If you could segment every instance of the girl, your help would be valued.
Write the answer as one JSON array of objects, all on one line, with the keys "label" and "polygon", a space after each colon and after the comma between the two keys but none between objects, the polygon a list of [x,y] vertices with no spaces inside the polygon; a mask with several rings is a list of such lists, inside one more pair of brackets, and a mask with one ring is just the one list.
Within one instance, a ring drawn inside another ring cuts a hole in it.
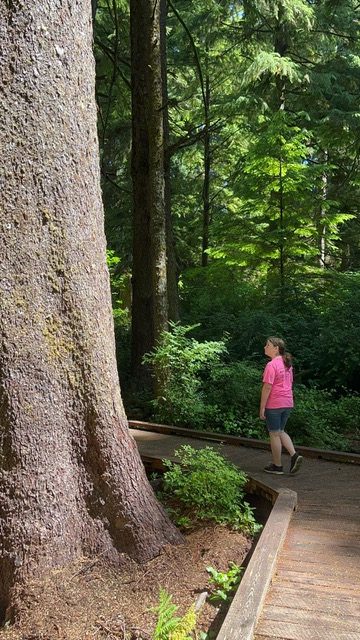
[{"label": "girl", "polygon": [[270,436],[270,443],[273,462],[264,468],[265,473],[283,474],[283,467],[281,462],[282,446],[286,449],[291,456],[290,473],[294,475],[299,469],[303,458],[296,452],[290,436],[284,431],[293,403],[292,385],[293,381],[293,373],[290,353],[285,352],[285,344],[282,339],[275,337],[269,337],[264,348],[265,354],[271,359],[264,369],[260,406],[260,419],[265,420]]}]

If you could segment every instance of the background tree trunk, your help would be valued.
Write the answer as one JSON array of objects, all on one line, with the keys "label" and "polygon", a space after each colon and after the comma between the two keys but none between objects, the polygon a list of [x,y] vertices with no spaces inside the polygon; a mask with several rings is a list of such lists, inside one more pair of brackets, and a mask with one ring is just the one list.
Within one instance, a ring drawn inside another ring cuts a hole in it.
[{"label": "background tree trunk", "polygon": [[141,363],[144,354],[153,349],[162,331],[167,329],[168,316],[166,255],[166,228],[164,182],[164,145],[161,54],[160,39],[160,3],[155,0],[131,0],[131,20],[132,122],[133,126],[132,149],[132,174],[134,199],[133,218],[133,300],[132,323],[132,370],[137,375],[141,374]]},{"label": "background tree trunk", "polygon": [[328,178],[327,171],[328,155],[326,149],[322,154],[323,156],[322,161],[324,165],[324,169],[321,176],[320,199],[320,210],[318,214],[317,228],[318,232],[319,265],[322,270],[327,266],[327,241],[326,234],[327,230],[326,223],[326,203],[328,199]]},{"label": "background tree trunk", "polygon": [[0,322],[0,605],[2,617],[11,615],[13,587],[47,568],[67,563],[81,553],[128,553],[140,561],[155,556],[166,542],[178,542],[181,538],[154,497],[133,440],[128,431],[117,378],[109,281],[105,258],[105,243],[99,176],[94,93],[94,64],[91,50],[92,22],[91,0],[32,0],[17,0],[16,4],[0,0],[1,109],[4,139],[1,223]]},{"label": "background tree trunk", "polygon": [[161,56],[162,90],[162,102],[164,146],[164,187],[166,226],[167,277],[168,316],[169,320],[176,322],[180,321],[179,304],[178,277],[178,273],[171,207],[171,175],[170,171],[171,167],[170,141],[169,124],[168,95],[167,68],[167,43],[166,39],[167,7],[167,0],[160,0],[160,34]]},{"label": "background tree trunk", "polygon": [[[208,62],[206,59],[206,71],[204,93],[204,115],[205,119],[204,124],[204,175],[202,199],[203,201],[202,234],[202,246],[201,263],[203,267],[207,267],[208,263],[209,236],[210,224],[210,178],[211,160],[210,137],[210,116],[209,112],[210,108],[210,83],[207,66]],[[208,53],[208,47],[206,47],[206,53]]]}]

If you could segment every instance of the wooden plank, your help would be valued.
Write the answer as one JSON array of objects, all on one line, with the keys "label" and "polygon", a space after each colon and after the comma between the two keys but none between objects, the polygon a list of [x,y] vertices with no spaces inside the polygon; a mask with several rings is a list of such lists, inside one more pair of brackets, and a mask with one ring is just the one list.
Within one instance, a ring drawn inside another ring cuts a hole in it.
[{"label": "wooden plank", "polygon": [[[352,490],[348,488],[346,490],[347,495],[343,495],[341,502],[338,502],[338,494],[337,487],[334,487],[331,497],[336,499],[337,503],[337,513],[342,511],[348,514],[360,512],[360,505],[358,501],[359,493],[359,483],[355,476],[354,481],[355,486]],[[327,492],[323,493],[319,491],[317,494],[316,499],[312,496],[307,495],[303,497],[302,506],[305,513],[310,513],[314,512],[321,513],[325,515],[332,512],[330,498]]]},{"label": "wooden plank", "polygon": [[285,585],[304,585],[311,586],[319,591],[322,590],[325,598],[327,590],[338,591],[340,593],[349,592],[353,591],[357,595],[359,591],[359,582],[345,576],[343,576],[341,584],[339,586],[339,578],[331,579],[331,577],[322,577],[317,574],[310,575],[299,571],[287,571],[283,569],[281,571],[281,582]]},{"label": "wooden plank", "polygon": [[328,552],[329,557],[334,554],[340,556],[357,556],[360,563],[359,544],[359,540],[358,536],[355,532],[343,531],[340,533],[329,530],[322,530],[308,529],[304,528],[296,533],[292,531],[287,540],[287,549],[291,552],[300,553],[308,551],[315,553]]},{"label": "wooden plank", "polygon": [[[292,587],[286,586],[281,583],[272,585],[266,600],[266,610],[264,610],[264,617],[267,616],[272,605],[287,607],[296,607],[300,610],[311,610],[316,612],[320,617],[323,612],[333,614],[347,616],[347,615],[360,617],[360,597],[354,597],[354,593],[339,594],[338,590],[328,593],[324,599],[323,593],[315,593],[313,589],[297,585]],[[359,620],[359,629],[360,627],[360,618]]]},{"label": "wooden plank", "polygon": [[348,615],[344,616],[340,611],[320,612],[298,607],[281,606],[273,604],[261,618],[261,622],[260,626],[265,626],[268,622],[272,625],[285,622],[285,623],[316,628],[318,626],[333,629],[338,626],[339,619],[341,619],[341,625],[342,629],[351,632],[359,631],[359,626],[360,620],[359,616]]},{"label": "wooden plank", "polygon": [[282,555],[278,565],[279,570],[309,572],[312,570],[320,575],[334,575],[342,566],[344,573],[348,571],[348,575],[353,574],[360,574],[359,559],[354,555],[338,554],[338,549],[334,548],[326,556],[325,549],[320,551],[318,555],[313,556],[304,554],[299,550],[294,550],[293,554],[289,553],[285,556]]},{"label": "wooden plank", "polygon": [[269,640],[277,640],[280,638],[286,638],[286,640],[360,640],[360,632],[356,629],[351,630],[339,628],[339,625],[332,626],[322,626],[320,619],[314,624],[306,624],[303,622],[295,623],[288,621],[269,621],[268,623],[260,624],[255,635],[255,640],[264,640],[264,638],[269,638]]},{"label": "wooden plank", "polygon": [[336,529],[339,529],[339,535],[348,534],[350,538],[354,534],[359,534],[359,520],[352,520],[350,516],[347,519],[343,518],[337,522],[333,519],[316,519],[318,520],[307,518],[305,514],[301,519],[301,526],[303,531],[307,530],[325,534],[327,532],[331,534],[334,540],[337,534]]},{"label": "wooden plank", "polygon": [[[321,543],[303,544],[284,549],[282,553],[282,559],[285,563],[289,561],[294,561],[302,564],[309,563],[310,565],[327,564],[330,566],[344,563],[348,566],[350,566],[360,574],[360,568],[359,547],[354,544],[348,547],[336,545],[333,540],[333,545],[329,547]],[[301,554],[301,559],[296,559],[297,554]]]},{"label": "wooden plank", "polygon": [[280,575],[287,574],[294,572],[300,575],[306,574],[310,577],[316,575],[323,579],[329,577],[329,579],[338,578],[340,582],[343,574],[345,579],[350,583],[358,581],[356,579],[359,575],[359,568],[356,562],[353,562],[353,558],[337,559],[332,560],[331,557],[324,554],[318,559],[305,559],[297,560],[293,557],[289,556],[285,558],[281,554],[281,559],[279,559],[276,572]]},{"label": "wooden plank", "polygon": [[248,493],[254,493],[261,496],[266,498],[274,505],[279,494],[278,491],[270,487],[264,483],[252,477],[249,477],[248,481],[245,487],[245,491]]},{"label": "wooden plank", "polygon": [[[266,636],[262,635],[256,635],[254,638],[254,640],[274,640],[274,637],[271,637],[267,635]],[[281,638],[278,636],[276,636],[276,640],[289,640],[287,636],[287,638],[283,637]]]},{"label": "wooden plank", "polygon": [[289,490],[281,490],[265,526],[240,584],[216,640],[251,640],[257,621],[259,617],[268,588],[275,569],[277,559],[286,535],[290,520],[296,505],[296,494]]},{"label": "wooden plank", "polygon": [[339,529],[340,532],[346,530],[347,523],[349,523],[351,528],[355,524],[357,524],[360,531],[360,509],[353,509],[351,505],[346,506],[346,505],[341,506],[337,512],[335,517],[331,512],[319,509],[317,510],[313,509],[309,510],[306,505],[301,505],[302,509],[301,520],[309,525],[313,523],[315,530],[322,528],[323,524],[332,524],[334,530]]},{"label": "wooden plank", "polygon": [[[274,640],[274,637],[267,636],[261,635],[255,635],[257,636],[253,639],[256,640]],[[284,637],[280,638],[278,635],[276,638],[276,640],[289,640],[289,639]]]},{"label": "wooden plank", "polygon": [[319,625],[316,627],[307,627],[304,625],[296,625],[284,623],[279,623],[271,629],[263,629],[258,631],[255,636],[254,640],[360,640],[360,633],[357,631],[352,632],[347,630],[342,631],[337,628],[333,629],[323,628]]},{"label": "wooden plank", "polygon": [[289,544],[300,545],[315,543],[326,545],[334,543],[337,546],[347,546],[358,545],[360,541],[359,539],[360,523],[358,523],[358,528],[353,530],[345,528],[346,522],[340,530],[333,522],[333,528],[324,527],[322,519],[321,521],[310,523],[305,520],[300,523],[297,520],[289,533]]},{"label": "wooden plank", "polygon": [[322,526],[322,522],[317,523],[317,527],[304,526],[302,521],[300,526],[298,523],[290,529],[287,541],[289,548],[293,545],[300,548],[306,544],[320,544],[326,546],[333,544],[337,547],[352,547],[354,544],[359,547],[359,525],[355,532],[342,529],[341,531],[334,529],[324,529]]},{"label": "wooden plank", "polygon": [[[345,499],[341,502],[338,501],[340,496],[334,495],[331,497],[337,501],[335,515],[331,506],[332,500],[330,504],[322,505],[320,502],[322,496],[318,496],[319,504],[310,504],[308,500],[304,500],[302,504],[302,511],[305,517],[311,518],[312,517],[316,518],[320,516],[325,519],[330,518],[333,520],[341,520],[344,514],[347,517],[355,519],[359,519],[360,513],[360,504],[357,503],[359,489],[355,492],[353,497],[349,496],[347,500]],[[329,497],[324,498],[329,500]]]}]

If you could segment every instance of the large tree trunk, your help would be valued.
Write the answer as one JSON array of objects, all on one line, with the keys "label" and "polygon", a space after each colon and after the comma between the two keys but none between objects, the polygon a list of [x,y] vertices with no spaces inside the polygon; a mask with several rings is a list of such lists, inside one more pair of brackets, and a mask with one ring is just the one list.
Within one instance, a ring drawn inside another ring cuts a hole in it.
[{"label": "large tree trunk", "polygon": [[135,374],[140,374],[143,355],[154,347],[162,331],[167,330],[168,314],[166,266],[166,231],[164,185],[164,143],[162,101],[162,83],[160,37],[160,3],[156,0],[131,0],[131,60],[132,82],[132,123],[133,127],[132,150],[132,174],[134,199],[133,216],[133,290],[132,335],[132,369]]},{"label": "large tree trunk", "polygon": [[147,479],[134,442],[128,431],[117,378],[109,281],[105,258],[105,242],[99,178],[94,91],[94,65],[91,50],[92,25],[91,0],[18,0],[12,3],[0,0],[1,113],[4,132],[1,226],[0,319],[0,604],[2,616],[11,614],[12,587],[49,567],[65,564],[81,553],[127,553],[141,561],[156,555],[167,541],[176,542],[181,538],[157,502]]}]

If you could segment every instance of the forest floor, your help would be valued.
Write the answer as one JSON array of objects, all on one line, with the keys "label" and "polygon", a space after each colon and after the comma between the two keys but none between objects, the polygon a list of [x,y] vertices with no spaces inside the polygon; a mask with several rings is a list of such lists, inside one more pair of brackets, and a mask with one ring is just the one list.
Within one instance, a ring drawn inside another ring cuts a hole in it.
[{"label": "forest floor", "polygon": [[[241,566],[252,545],[252,540],[242,534],[217,525],[208,525],[186,535],[184,544],[177,546],[167,546],[159,556],[141,566],[126,557],[120,567],[111,565],[103,558],[85,559],[64,569],[54,570],[43,580],[33,582],[20,596],[20,611],[19,622],[7,629],[0,629],[0,640],[136,640],[150,640],[153,636],[157,615],[153,610],[158,604],[160,587],[171,594],[173,603],[179,607],[176,615],[183,615],[204,591],[211,592],[211,586],[206,567],[211,566],[222,572],[228,572],[230,561]],[[224,615],[217,604],[212,604],[207,600],[198,613],[196,628],[198,632],[211,630],[210,636],[214,637]]]}]

